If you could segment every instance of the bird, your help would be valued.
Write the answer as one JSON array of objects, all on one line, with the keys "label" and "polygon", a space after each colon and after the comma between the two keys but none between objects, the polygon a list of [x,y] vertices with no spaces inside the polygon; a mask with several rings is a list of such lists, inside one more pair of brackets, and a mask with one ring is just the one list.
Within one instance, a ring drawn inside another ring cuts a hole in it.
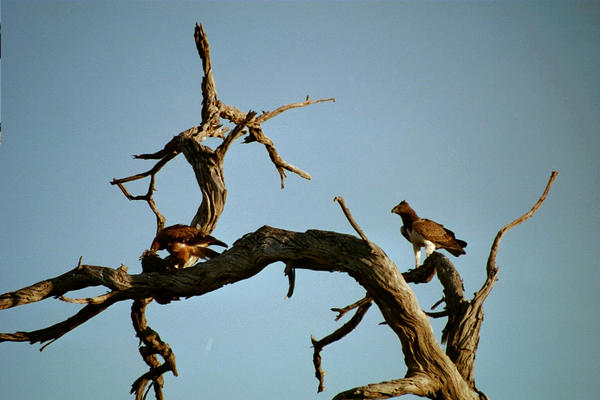
[{"label": "bird", "polygon": [[466,253],[464,249],[467,245],[467,242],[456,238],[454,233],[440,224],[428,219],[420,218],[407,202],[403,200],[392,209],[392,213],[398,214],[402,219],[403,225],[400,230],[402,235],[410,242],[412,243],[415,257],[415,268],[419,268],[420,258],[420,251],[421,247],[425,247],[427,258],[437,249],[441,248],[446,250],[456,257]]},{"label": "bird", "polygon": [[174,267],[178,269],[188,268],[196,263],[200,258],[205,259],[212,258],[221,254],[207,247],[210,245],[216,245],[224,247],[228,247],[228,245],[210,235],[203,234],[199,229],[187,225],[177,224],[162,229],[155,237],[152,242],[150,251],[154,253],[159,250],[166,249],[171,255],[175,261]]}]

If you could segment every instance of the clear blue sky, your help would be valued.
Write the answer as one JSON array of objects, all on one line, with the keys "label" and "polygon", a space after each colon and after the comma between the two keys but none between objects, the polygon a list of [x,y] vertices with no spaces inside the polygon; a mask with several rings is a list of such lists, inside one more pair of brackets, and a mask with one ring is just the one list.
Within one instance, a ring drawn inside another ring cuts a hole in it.
[{"label": "clear blue sky", "polygon": [[[490,245],[499,228],[532,207],[553,169],[561,172],[548,199],[535,217],[507,234],[499,252],[500,279],[487,302],[476,365],[477,386],[494,399],[593,399],[599,391],[600,347],[598,228],[599,223],[600,3],[570,2],[363,2],[260,3],[71,1],[60,2],[2,1],[2,143],[0,147],[0,293],[16,289],[72,269],[81,255],[85,263],[115,267],[124,263],[132,274],[140,272],[138,257],[153,239],[155,219],[144,203],[127,201],[108,181],[146,170],[153,164],[130,158],[134,154],[159,150],[176,133],[200,123],[201,64],[193,42],[194,22],[203,23],[210,42],[219,99],[240,109],[267,110],[305,98],[335,97],[338,101],[290,111],[263,125],[284,158],[313,175],[309,182],[291,174],[281,191],[278,176],[261,145],[235,143],[226,157],[227,206],[214,235],[229,243],[265,224],[300,231],[314,228],[354,233],[332,198],[342,195],[364,231],[405,271],[413,262],[411,247],[399,234],[400,219],[389,210],[406,198],[420,215],[442,222],[468,243],[467,255],[453,260],[461,273],[469,296],[481,286]],[[403,377],[405,370],[400,344],[373,307],[355,333],[322,351],[327,391],[317,396],[309,337],[323,337],[339,326],[329,308],[351,304],[365,292],[346,275],[298,271],[295,296],[284,300],[287,287],[282,265],[276,263],[255,277],[202,297],[148,308],[149,323],[175,350],[180,377],[166,376],[166,398],[327,399],[349,387]],[[0,343],[0,398],[5,399],[128,399],[129,385],[147,369],[139,356],[129,316],[130,302],[116,305],[39,353],[39,345]],[[169,224],[191,222],[201,196],[185,159],[179,156],[159,173],[156,199]],[[0,331],[33,330],[55,323],[75,313],[80,306],[51,300],[0,312]],[[414,287],[422,308],[427,309],[442,296],[439,284]],[[433,321],[438,334],[444,321]],[[100,287],[85,294],[103,293]]]}]

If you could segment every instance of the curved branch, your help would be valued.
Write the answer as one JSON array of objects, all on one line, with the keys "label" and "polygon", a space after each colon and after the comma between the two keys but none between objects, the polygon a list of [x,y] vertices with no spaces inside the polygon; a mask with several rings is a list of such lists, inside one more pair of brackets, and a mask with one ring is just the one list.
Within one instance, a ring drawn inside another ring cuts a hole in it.
[{"label": "curved branch", "polygon": [[385,399],[410,394],[424,397],[429,396],[438,391],[440,387],[439,383],[427,375],[421,374],[416,374],[413,376],[401,379],[378,383],[356,388],[342,392],[335,396],[332,400],[368,399]]},{"label": "curved branch", "polygon": [[[427,317],[421,309],[414,294],[394,264],[378,246],[369,247],[363,240],[354,236],[331,232],[315,230],[300,233],[264,226],[255,232],[246,235],[234,243],[231,249],[212,259],[196,266],[172,273],[145,273],[138,275],[129,275],[110,268],[82,266],[77,274],[86,275],[88,286],[103,285],[118,293],[101,305],[123,299],[142,299],[155,296],[172,297],[198,296],[218,289],[228,284],[252,277],[270,264],[276,262],[291,263],[297,268],[322,271],[337,271],[347,273],[366,289],[368,295],[378,306],[387,324],[397,335],[402,345],[409,378],[421,374],[434,377],[447,393],[446,398],[473,398],[474,394],[458,373],[455,366],[439,346]],[[61,284],[64,291],[80,288],[82,282],[67,276]],[[85,308],[99,306],[92,303]],[[4,340],[15,340],[11,336]]]},{"label": "curved branch", "polygon": [[[174,354],[168,344],[162,341],[157,333],[148,326],[145,316],[145,308],[152,300],[150,297],[143,299],[136,299],[132,306],[131,313],[131,317],[136,334],[143,346],[139,347],[139,351],[150,370],[138,378],[132,385],[131,392],[136,394],[136,400],[142,400],[147,385],[151,382],[157,399],[163,399],[162,389],[164,381],[163,374],[170,371],[176,376],[178,376]],[[160,354],[165,361],[161,364],[155,354]]]},{"label": "curved branch", "polygon": [[[322,392],[324,389],[324,372],[321,368],[321,352],[324,347],[330,344],[340,340],[357,327],[370,307],[372,303],[370,298],[366,297],[364,300],[368,299],[368,301],[360,301],[354,304],[360,303],[353,317],[341,327],[329,335],[319,340],[317,340],[311,336],[311,341],[314,349],[313,358],[313,362],[315,369],[315,376],[319,382],[318,388],[318,392]],[[336,318],[337,321],[340,318]]]},{"label": "curved branch", "polygon": [[486,267],[487,275],[487,279],[483,286],[476,294],[474,300],[479,303],[483,302],[491,290],[496,280],[498,269],[496,265],[496,259],[502,237],[509,230],[527,220],[539,209],[546,198],[552,185],[558,174],[558,171],[553,171],[541,196],[531,209],[521,216],[500,229],[497,234],[493,242],[488,259]]},{"label": "curved branch", "polygon": [[547,196],[550,188],[558,173],[553,171],[541,197],[529,211],[505,226],[499,231],[493,243],[486,267],[487,277],[483,286],[474,296],[472,300],[468,301],[464,299],[462,281],[459,274],[449,259],[435,251],[427,260],[436,259],[435,263],[440,281],[444,288],[444,299],[446,303],[446,308],[444,312],[448,314],[448,321],[442,332],[442,343],[447,343],[446,353],[455,365],[459,373],[468,384],[478,395],[482,399],[487,398],[484,393],[475,387],[475,359],[484,315],[483,310],[483,304],[496,281],[498,270],[495,262],[501,238],[508,230],[530,218],[539,208]]},{"label": "curved branch", "polygon": [[309,96],[307,96],[305,101],[293,103],[281,106],[275,110],[269,112],[265,111],[258,117],[256,122],[260,124],[290,109],[304,107],[309,105],[316,104],[322,102],[336,102],[335,98],[320,99],[316,100],[311,100]]},{"label": "curved branch", "polygon": [[124,299],[122,296],[114,296],[99,304],[91,303],[82,308],[79,312],[66,320],[46,328],[34,331],[25,332],[21,331],[13,333],[0,333],[0,342],[8,341],[17,342],[27,341],[31,344],[49,342],[39,350],[41,351],[49,344],[53,342],[85,322],[99,314],[115,303]]}]

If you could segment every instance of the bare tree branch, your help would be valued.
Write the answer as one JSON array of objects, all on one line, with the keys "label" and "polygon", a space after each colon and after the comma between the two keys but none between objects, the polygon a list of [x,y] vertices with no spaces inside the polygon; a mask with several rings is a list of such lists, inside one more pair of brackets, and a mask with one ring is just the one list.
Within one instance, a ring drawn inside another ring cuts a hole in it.
[{"label": "bare tree branch", "polygon": [[[265,145],[269,155],[281,177],[282,189],[286,169],[310,180],[310,175],[286,162],[280,157],[271,140],[262,134],[260,123],[279,114],[287,109],[301,107],[333,99],[312,101],[307,97],[305,102],[286,105],[280,107],[272,113],[264,113],[258,119],[253,111],[245,113],[218,100],[210,55],[210,46],[203,26],[196,23],[194,33],[194,42],[203,67],[201,124],[180,133],[174,137],[159,152],[136,155],[136,159],[159,159],[154,167],[148,171],[122,179],[114,179],[111,183],[118,186],[124,195],[130,200],[145,200],[157,218],[157,234],[164,228],[165,218],[159,211],[153,197],[156,175],[161,168],[181,152],[194,170],[197,183],[202,194],[202,200],[190,224],[206,235],[212,233],[224,209],[227,193],[223,168],[225,155],[232,143],[243,135],[247,126],[255,138]],[[139,400],[147,383],[152,380],[157,398],[162,398],[162,374],[167,363],[160,367],[150,358],[143,358],[151,370],[136,382],[133,389]],[[144,271],[163,271],[169,264],[169,257],[163,260],[145,251],[141,258]],[[125,187],[125,183],[147,177],[151,177],[146,195],[132,196]],[[207,137],[218,137],[223,139],[223,143],[214,150],[207,146],[201,144]],[[223,134],[229,130],[221,126],[221,117],[237,125],[227,136]],[[164,305],[178,296],[156,295],[156,300]],[[145,346],[155,352],[159,352],[158,342],[152,341]],[[290,281],[289,297],[293,293],[294,273],[292,268],[289,275]],[[135,312],[143,317],[145,307],[139,308]],[[85,302],[87,298],[70,301]],[[99,298],[89,301],[101,301]]]},{"label": "bare tree branch", "polygon": [[338,314],[335,319],[335,321],[337,321],[343,317],[346,313],[365,304],[371,303],[373,301],[372,300],[368,295],[363,298],[359,300],[352,304],[342,308],[331,308],[331,311],[337,312]]},{"label": "bare tree branch", "polygon": [[317,340],[311,336],[311,340],[314,350],[313,357],[313,361],[315,369],[315,376],[319,382],[318,388],[318,392],[321,392],[325,389],[324,384],[324,372],[321,368],[321,361],[322,361],[320,353],[324,347],[332,343],[340,340],[357,327],[371,305],[370,298],[369,301],[364,301],[359,305],[355,314],[350,320],[341,327],[329,335],[319,340]]},{"label": "bare tree branch", "polygon": [[216,87],[213,74],[209,43],[205,32],[203,26],[196,23],[194,37],[198,53],[202,61],[203,67],[202,94],[203,100],[202,113],[202,130],[209,130],[219,125],[219,118],[218,116],[219,110]]},{"label": "bare tree branch", "polygon": [[[175,357],[169,345],[161,340],[159,335],[147,325],[145,314],[145,308],[151,302],[152,298],[135,299],[132,306],[131,317],[136,334],[143,346],[138,349],[144,360],[150,368],[150,370],[137,379],[132,385],[131,392],[136,394],[136,400],[142,400],[147,385],[151,382],[154,389],[156,398],[161,400],[163,397],[162,388],[164,383],[163,374],[170,371],[177,377],[178,374],[175,362]],[[160,354],[164,360],[162,365],[155,354]]]},{"label": "bare tree branch", "polygon": [[495,238],[492,245],[488,259],[486,269],[488,277],[483,287],[479,291],[475,297],[475,300],[479,302],[483,302],[491,290],[495,282],[498,271],[496,264],[496,258],[501,240],[504,234],[509,230],[527,220],[539,209],[546,198],[552,185],[558,174],[558,171],[553,171],[541,196],[531,209],[521,216],[500,229]]},{"label": "bare tree branch", "polygon": [[415,375],[401,379],[359,387],[340,393],[333,398],[333,400],[368,399],[383,399],[410,394],[425,397],[430,397],[440,387],[429,376],[422,374],[415,374]]},{"label": "bare tree branch", "polygon": [[486,269],[487,277],[483,286],[474,296],[471,301],[464,300],[462,280],[450,260],[435,251],[427,260],[435,258],[436,269],[441,282],[444,288],[444,296],[448,320],[442,335],[442,343],[447,342],[446,353],[456,366],[460,374],[478,395],[481,400],[487,398],[484,393],[476,388],[474,379],[475,371],[475,359],[484,315],[483,310],[483,303],[489,294],[497,278],[498,270],[495,261],[501,239],[508,230],[530,218],[539,208],[547,196],[550,188],[558,173],[553,171],[542,195],[530,211],[500,229],[493,243]]},{"label": "bare tree branch", "polygon": [[[408,377],[420,374],[435,376],[435,382],[449,392],[448,398],[472,398],[470,389],[460,377],[453,363],[446,356],[436,340],[428,319],[419,306],[415,296],[392,261],[376,245],[372,249],[362,240],[354,236],[325,231],[311,230],[304,233],[292,232],[265,226],[254,233],[246,235],[234,243],[231,249],[212,259],[197,266],[172,273],[146,273],[139,275],[129,275],[110,268],[83,266],[74,274],[86,276],[88,286],[103,285],[118,293],[100,305],[90,304],[83,308],[104,307],[118,300],[133,299],[144,299],[155,296],[172,297],[198,296],[218,289],[226,285],[255,275],[268,265],[275,262],[293,263],[298,268],[325,271],[339,271],[347,273],[366,289],[368,296],[374,299],[384,317],[387,324],[397,335],[403,347],[408,371]],[[71,276],[64,276],[58,284],[65,292],[82,286],[81,281]],[[51,340],[64,334],[64,330],[58,335],[47,334],[43,339]],[[18,338],[4,334],[1,340],[18,340]]]},{"label": "bare tree branch", "polygon": [[346,206],[344,199],[340,196],[336,196],[333,201],[339,203],[340,206],[346,217],[351,225],[354,229],[359,235],[367,244],[371,245],[370,241],[355,220],[350,212]]},{"label": "bare tree branch", "polygon": [[120,280],[125,274],[124,268],[116,269],[87,265],[79,265],[74,269],[69,271],[57,277],[45,280],[19,290],[0,295],[0,310],[35,302],[51,297],[59,297],[70,291],[82,289],[87,287],[103,285],[112,290],[118,290],[122,288]]},{"label": "bare tree branch", "polygon": [[295,268],[292,262],[286,264],[284,271],[284,275],[288,277],[289,287],[288,291],[286,295],[286,298],[290,298],[293,294],[295,286]]},{"label": "bare tree branch", "polygon": [[[113,304],[123,299],[123,295],[119,296],[114,296],[100,304],[89,304],[84,307],[77,313],[66,320],[43,329],[27,332],[20,331],[13,333],[0,333],[0,342],[8,341],[17,342],[27,341],[31,344],[49,342],[51,343],[90,319],[99,314]],[[46,347],[44,346],[39,350],[43,350]]]},{"label": "bare tree branch", "polygon": [[[134,382],[131,389],[137,400],[143,400],[152,387],[158,400],[163,400],[164,373],[171,371],[177,377],[174,352],[147,323],[144,310],[153,299],[163,304],[180,297],[199,296],[253,276],[272,263],[283,261],[289,282],[288,297],[294,292],[296,268],[345,273],[354,278],[367,292],[364,298],[344,308],[332,310],[338,312],[336,321],[351,309],[356,309],[354,316],[336,331],[320,340],[311,337],[314,348],[313,360],[320,391],[324,389],[324,373],[321,368],[321,350],[327,345],[339,340],[357,327],[373,302],[377,305],[387,324],[397,336],[402,346],[407,372],[405,378],[358,387],[338,394],[334,399],[381,399],[411,394],[439,400],[460,399],[488,399],[474,384],[474,363],[483,316],[483,303],[494,285],[498,272],[495,262],[501,239],[505,232],[531,217],[542,204],[557,174],[553,172],[543,194],[530,211],[501,229],[494,240],[486,266],[487,280],[471,301],[464,299],[462,280],[450,260],[435,251],[421,267],[401,274],[382,249],[371,242],[356,222],[340,196],[335,198],[352,226],[362,239],[333,232],[310,230],[304,233],[287,231],[266,226],[239,239],[229,250],[206,262],[184,270],[167,272],[168,261],[148,252],[142,253],[143,274],[131,276],[124,265],[116,269],[82,264],[80,259],[76,268],[64,274],[0,296],[0,310],[55,297],[67,302],[86,305],[71,317],[47,328],[29,332],[0,333],[0,341],[24,341],[46,343],[41,349],[119,301],[134,299],[130,317],[141,343],[140,354],[150,369]],[[128,199],[146,201],[157,218],[157,232],[164,228],[165,220],[153,199],[156,174],[172,159],[182,152],[193,169],[202,194],[202,201],[191,223],[206,234],[212,233],[224,209],[227,193],[223,168],[224,158],[232,143],[248,132],[244,143],[256,141],[263,144],[280,177],[282,189],[287,170],[309,180],[310,174],[286,162],[279,154],[272,140],[264,134],[261,124],[287,110],[336,99],[307,100],[281,106],[258,116],[252,111],[245,113],[218,100],[206,34],[201,25],[196,24],[194,34],[195,44],[203,66],[201,124],[175,135],[160,151],[137,155],[136,159],[159,160],[149,171],[112,181]],[[447,342],[446,351],[441,348],[433,333],[428,316],[424,313],[407,283],[430,282],[436,272],[444,289],[445,310],[430,316],[449,316],[441,341]],[[70,291],[102,285],[110,292],[87,298],[73,299],[65,296]],[[124,184],[150,176],[147,194],[135,196],[130,194]],[[224,141],[215,150],[201,143],[208,137],[218,137]],[[228,128],[222,128],[221,118],[236,125],[225,137]]]},{"label": "bare tree branch", "polygon": [[[270,158],[280,175],[281,187],[284,188],[284,179],[286,176],[286,170],[294,173],[306,179],[311,180],[311,175],[301,169],[290,164],[281,157],[276,149],[272,140],[263,133],[261,123],[289,109],[303,107],[325,101],[336,101],[332,98],[327,99],[311,100],[307,97],[307,101],[284,105],[272,112],[265,111],[253,121],[248,123],[249,131],[249,135],[244,139],[244,143],[248,143],[256,141],[264,145]],[[221,117],[234,123],[238,124],[245,119],[245,114],[235,107],[219,102],[220,112]]]},{"label": "bare tree branch", "polygon": [[223,159],[230,145],[241,136],[244,134],[244,128],[256,117],[256,112],[250,110],[246,115],[243,121],[237,124],[234,130],[229,133],[223,142],[216,150],[219,158]]}]

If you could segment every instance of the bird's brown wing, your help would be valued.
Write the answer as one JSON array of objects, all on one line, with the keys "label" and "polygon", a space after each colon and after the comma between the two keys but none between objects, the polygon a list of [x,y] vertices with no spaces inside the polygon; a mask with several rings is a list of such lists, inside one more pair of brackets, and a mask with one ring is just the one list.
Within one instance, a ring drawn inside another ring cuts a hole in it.
[{"label": "bird's brown wing", "polygon": [[412,228],[419,233],[426,239],[434,243],[438,247],[444,248],[452,254],[456,256],[461,254],[465,254],[463,247],[466,247],[466,242],[456,240],[453,232],[442,225],[437,223],[434,221],[426,219],[420,219],[412,224]]},{"label": "bird's brown wing", "polygon": [[201,231],[196,228],[191,226],[177,224],[163,229],[158,235],[166,238],[170,241],[174,242],[187,243],[194,241],[196,237],[201,236]]},{"label": "bird's brown wing", "polygon": [[152,249],[157,250],[171,247],[171,244],[176,243],[180,243],[192,246],[200,246],[217,245],[225,247],[229,247],[225,243],[217,239],[210,235],[203,235],[201,231],[195,227],[177,224],[163,229],[155,238],[152,245]]},{"label": "bird's brown wing", "polygon": [[164,249],[168,249],[175,242],[182,243],[186,243],[201,231],[193,227],[184,225],[173,225],[163,229],[157,234],[152,243],[151,248],[154,251]]},{"label": "bird's brown wing", "polygon": [[228,247],[229,246],[225,243],[217,239],[210,235],[202,235],[200,234],[191,239],[187,242],[189,245],[202,246],[216,245],[224,247]]}]

